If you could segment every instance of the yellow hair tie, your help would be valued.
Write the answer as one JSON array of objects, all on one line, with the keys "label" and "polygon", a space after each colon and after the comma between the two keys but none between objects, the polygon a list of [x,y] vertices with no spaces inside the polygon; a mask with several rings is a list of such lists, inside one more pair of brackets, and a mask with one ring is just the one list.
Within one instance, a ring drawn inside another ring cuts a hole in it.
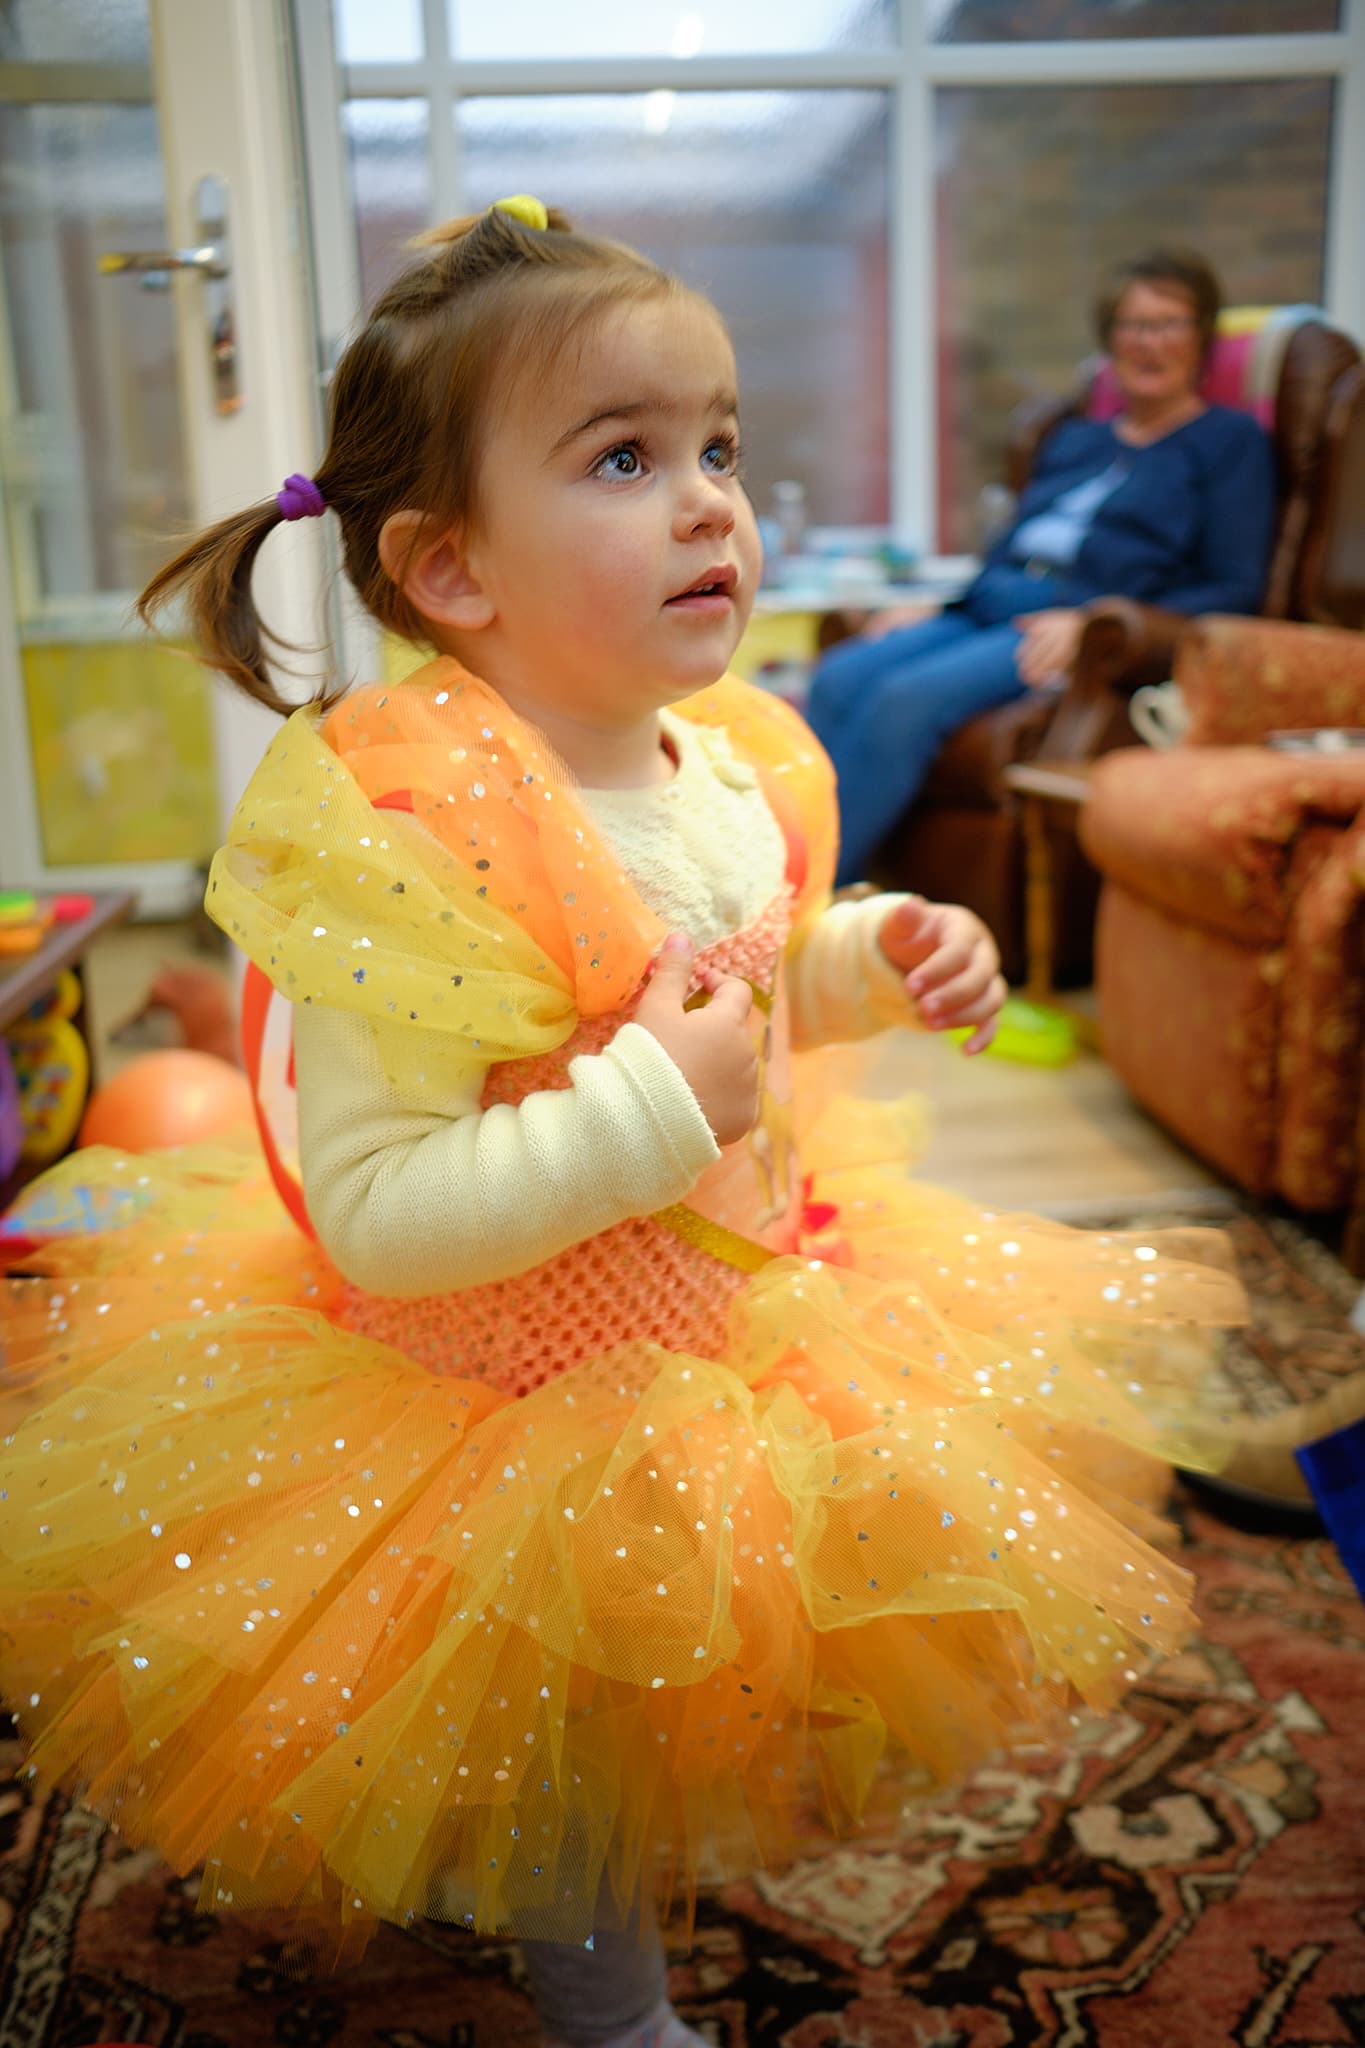
[{"label": "yellow hair tie", "polygon": [[517,219],[530,228],[542,231],[548,228],[548,216],[544,203],[532,196],[524,193],[497,200],[489,211],[500,211]]}]

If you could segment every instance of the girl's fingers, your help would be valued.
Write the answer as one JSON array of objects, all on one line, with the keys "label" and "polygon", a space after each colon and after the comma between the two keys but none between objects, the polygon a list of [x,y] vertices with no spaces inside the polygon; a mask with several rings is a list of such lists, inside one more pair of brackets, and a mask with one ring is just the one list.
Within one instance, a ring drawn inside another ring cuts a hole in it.
[{"label": "girl's fingers", "polygon": [[950,941],[917,967],[907,980],[908,991],[916,998],[941,991],[944,984],[965,970],[972,959],[973,948],[963,941]]},{"label": "girl's fingers", "polygon": [[926,1015],[938,1020],[958,1022],[967,1021],[964,1014],[968,1008],[986,997],[995,979],[993,965],[987,960],[974,958],[968,966],[948,981],[932,990],[921,1002],[920,1006]]},{"label": "girl's fingers", "polygon": [[888,959],[904,970],[918,969],[932,953],[943,927],[943,914],[940,909],[926,904],[922,899],[913,898],[895,907],[884,922],[880,935],[881,948]]},{"label": "girl's fingers", "polygon": [[[969,1056],[984,1051],[996,1037],[1001,1009],[1008,991],[1002,976],[996,975],[986,995],[978,1005],[973,1006],[974,1012],[983,1014],[977,1028],[963,1045],[962,1051]],[[963,1024],[977,1021],[976,1014],[961,1016],[957,1021]]]},{"label": "girl's fingers", "polygon": [[990,1022],[980,1027],[968,1040],[964,1041],[961,1049],[964,1056],[973,1056],[985,1051],[996,1038],[998,1019],[992,1018]]},{"label": "girl's fingers", "polygon": [[983,1024],[996,1018],[1004,999],[1005,991],[1003,980],[994,976],[991,981],[975,999],[956,1005],[944,1021],[953,1028]]},{"label": "girl's fingers", "polygon": [[712,1014],[723,1014],[742,1024],[747,1018],[753,1005],[753,990],[748,982],[734,976],[719,976],[710,1007]]}]

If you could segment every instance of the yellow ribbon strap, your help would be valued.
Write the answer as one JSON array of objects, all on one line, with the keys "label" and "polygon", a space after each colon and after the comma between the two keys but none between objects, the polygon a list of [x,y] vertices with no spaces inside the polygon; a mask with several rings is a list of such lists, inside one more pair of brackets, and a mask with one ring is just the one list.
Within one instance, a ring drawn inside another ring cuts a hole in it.
[{"label": "yellow ribbon strap", "polygon": [[[774,995],[772,990],[745,977],[738,977],[746,980],[751,992],[754,1008],[763,1016],[770,1017],[774,1008]],[[710,991],[700,988],[684,1000],[684,1011],[691,1012],[706,1008],[712,999]]]},{"label": "yellow ribbon strap", "polygon": [[653,1213],[653,1219],[676,1235],[740,1271],[757,1274],[777,1255],[758,1243],[708,1218],[682,1204],[675,1204]]}]

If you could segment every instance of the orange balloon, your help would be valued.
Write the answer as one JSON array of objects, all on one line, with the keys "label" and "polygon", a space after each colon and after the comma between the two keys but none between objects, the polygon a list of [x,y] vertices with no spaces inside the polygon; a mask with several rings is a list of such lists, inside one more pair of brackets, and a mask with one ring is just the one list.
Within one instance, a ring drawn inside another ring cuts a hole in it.
[{"label": "orange balloon", "polygon": [[251,1088],[244,1074],[218,1057],[190,1049],[170,1049],[149,1053],[130,1062],[92,1096],[81,1124],[80,1145],[100,1144],[131,1152],[166,1149],[215,1138],[251,1123],[253,1112]]}]

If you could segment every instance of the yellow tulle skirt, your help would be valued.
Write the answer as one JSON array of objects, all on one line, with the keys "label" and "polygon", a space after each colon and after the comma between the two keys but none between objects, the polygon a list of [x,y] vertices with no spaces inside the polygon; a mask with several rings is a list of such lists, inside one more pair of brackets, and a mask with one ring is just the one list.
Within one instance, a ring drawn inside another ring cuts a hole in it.
[{"label": "yellow tulle skirt", "polygon": [[338,1325],[339,1276],[286,1219],[252,1143],[216,1151],[135,1159],[85,1152],[44,1180],[17,1219],[44,1242],[6,1292],[0,1462],[0,1674],[38,1772],[69,1785],[128,1837],[203,1875],[205,1908],[287,1908],[354,1952],[377,1921],[429,1915],[525,1936],[585,1940],[601,1893],[688,1902],[699,1884],[801,1851],[819,1828],[857,1827],[879,1786],[898,1804],[1011,1744],[1056,1738],[1079,1701],[1103,1705],[1189,1626],[1188,1581],[1151,1543],[1170,1459],[1211,1463],[1225,1431],[1213,1333],[1240,1311],[1215,1238],[1119,1239],[997,1216],[875,1168],[828,1175],[842,1236],[831,1257],[779,1257],[734,1293],[721,1356],[627,1343],[514,1400],[484,1381],[440,1376]]}]

